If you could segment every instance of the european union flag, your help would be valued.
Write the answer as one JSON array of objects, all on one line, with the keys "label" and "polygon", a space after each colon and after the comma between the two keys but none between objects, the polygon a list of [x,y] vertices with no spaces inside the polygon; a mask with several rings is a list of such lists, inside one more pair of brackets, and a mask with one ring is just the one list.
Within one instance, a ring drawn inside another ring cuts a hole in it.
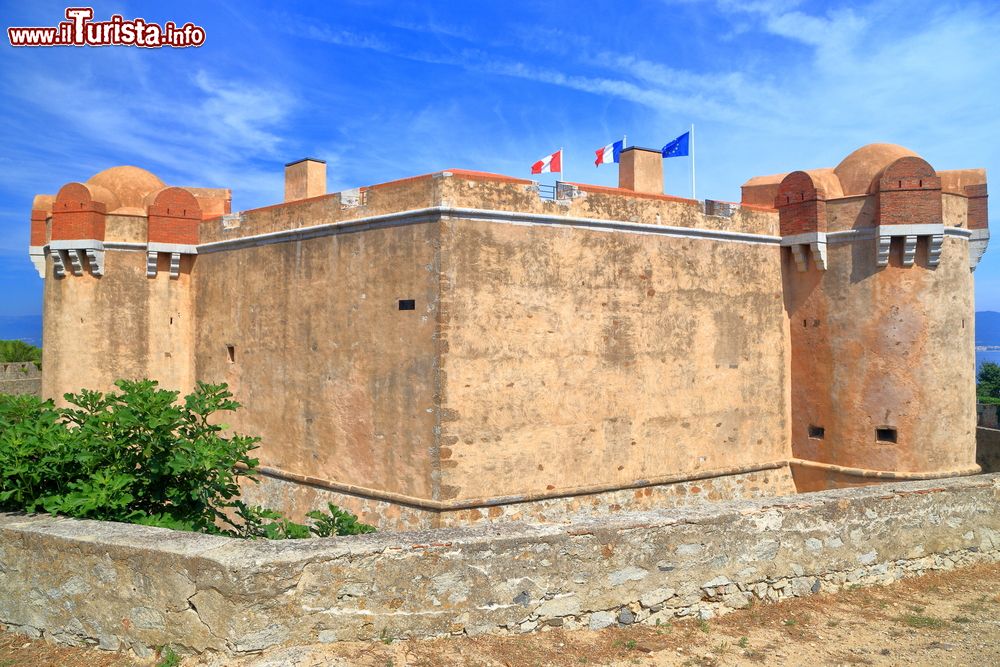
[{"label": "european union flag", "polygon": [[690,132],[686,132],[664,146],[661,152],[664,158],[684,156],[689,156],[689,148]]}]

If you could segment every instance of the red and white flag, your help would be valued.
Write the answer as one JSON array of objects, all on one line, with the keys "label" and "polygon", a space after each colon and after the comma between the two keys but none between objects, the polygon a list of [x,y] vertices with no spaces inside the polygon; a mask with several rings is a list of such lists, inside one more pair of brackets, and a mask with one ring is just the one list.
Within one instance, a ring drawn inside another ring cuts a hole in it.
[{"label": "red and white flag", "polygon": [[562,148],[555,152],[532,164],[531,169],[531,174],[550,173],[557,172],[562,173]]}]

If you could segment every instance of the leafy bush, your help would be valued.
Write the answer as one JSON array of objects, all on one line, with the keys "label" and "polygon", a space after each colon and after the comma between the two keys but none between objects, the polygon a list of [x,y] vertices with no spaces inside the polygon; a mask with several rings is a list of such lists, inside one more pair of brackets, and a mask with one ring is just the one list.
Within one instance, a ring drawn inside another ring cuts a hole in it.
[{"label": "leafy bush", "polygon": [[19,340],[0,340],[0,363],[15,362],[23,362],[32,361],[40,368],[42,349]]},{"label": "leafy bush", "polygon": [[256,479],[258,460],[249,456],[260,438],[237,434],[223,436],[224,425],[212,423],[209,417],[220,411],[235,411],[239,406],[225,385],[198,384],[196,390],[177,403],[179,392],[159,389],[155,381],[117,381],[119,391],[106,394],[88,390],[64,396],[71,407],[59,408],[36,397],[0,395],[0,510],[44,511],[73,517],[125,522],[243,537],[301,538],[315,535],[352,534],[374,530],[331,504],[329,513],[309,513],[315,523],[312,527],[291,522],[274,510],[246,506],[239,498],[239,478]]},{"label": "leafy bush", "polygon": [[981,365],[977,375],[977,396],[996,399],[1000,399],[1000,364],[992,362],[984,362]]}]

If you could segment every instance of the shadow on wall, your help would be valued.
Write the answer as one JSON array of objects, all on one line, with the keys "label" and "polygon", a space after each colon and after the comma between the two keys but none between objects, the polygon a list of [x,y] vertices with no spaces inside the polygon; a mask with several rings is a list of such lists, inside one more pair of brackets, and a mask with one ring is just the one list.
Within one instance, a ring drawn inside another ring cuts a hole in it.
[{"label": "shadow on wall", "polygon": [[976,461],[981,466],[983,473],[1000,472],[1000,425],[998,417],[1000,406],[979,404],[977,408],[977,444]]}]

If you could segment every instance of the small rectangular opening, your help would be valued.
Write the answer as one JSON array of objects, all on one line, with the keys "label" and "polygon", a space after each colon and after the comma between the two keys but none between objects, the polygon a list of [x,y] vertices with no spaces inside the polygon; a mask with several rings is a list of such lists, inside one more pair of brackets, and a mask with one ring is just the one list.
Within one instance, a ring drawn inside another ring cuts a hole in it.
[{"label": "small rectangular opening", "polygon": [[235,346],[227,343],[226,347],[227,353],[227,358],[229,363],[235,363]]},{"label": "small rectangular opening", "polygon": [[897,443],[897,431],[895,428],[887,427],[876,428],[876,438],[878,442]]},{"label": "small rectangular opening", "polygon": [[809,438],[819,439],[823,439],[825,435],[825,428],[821,426],[809,425],[808,428],[808,434]]},{"label": "small rectangular opening", "polygon": [[400,311],[407,310],[415,310],[415,299],[400,299],[398,302],[398,308]]}]

